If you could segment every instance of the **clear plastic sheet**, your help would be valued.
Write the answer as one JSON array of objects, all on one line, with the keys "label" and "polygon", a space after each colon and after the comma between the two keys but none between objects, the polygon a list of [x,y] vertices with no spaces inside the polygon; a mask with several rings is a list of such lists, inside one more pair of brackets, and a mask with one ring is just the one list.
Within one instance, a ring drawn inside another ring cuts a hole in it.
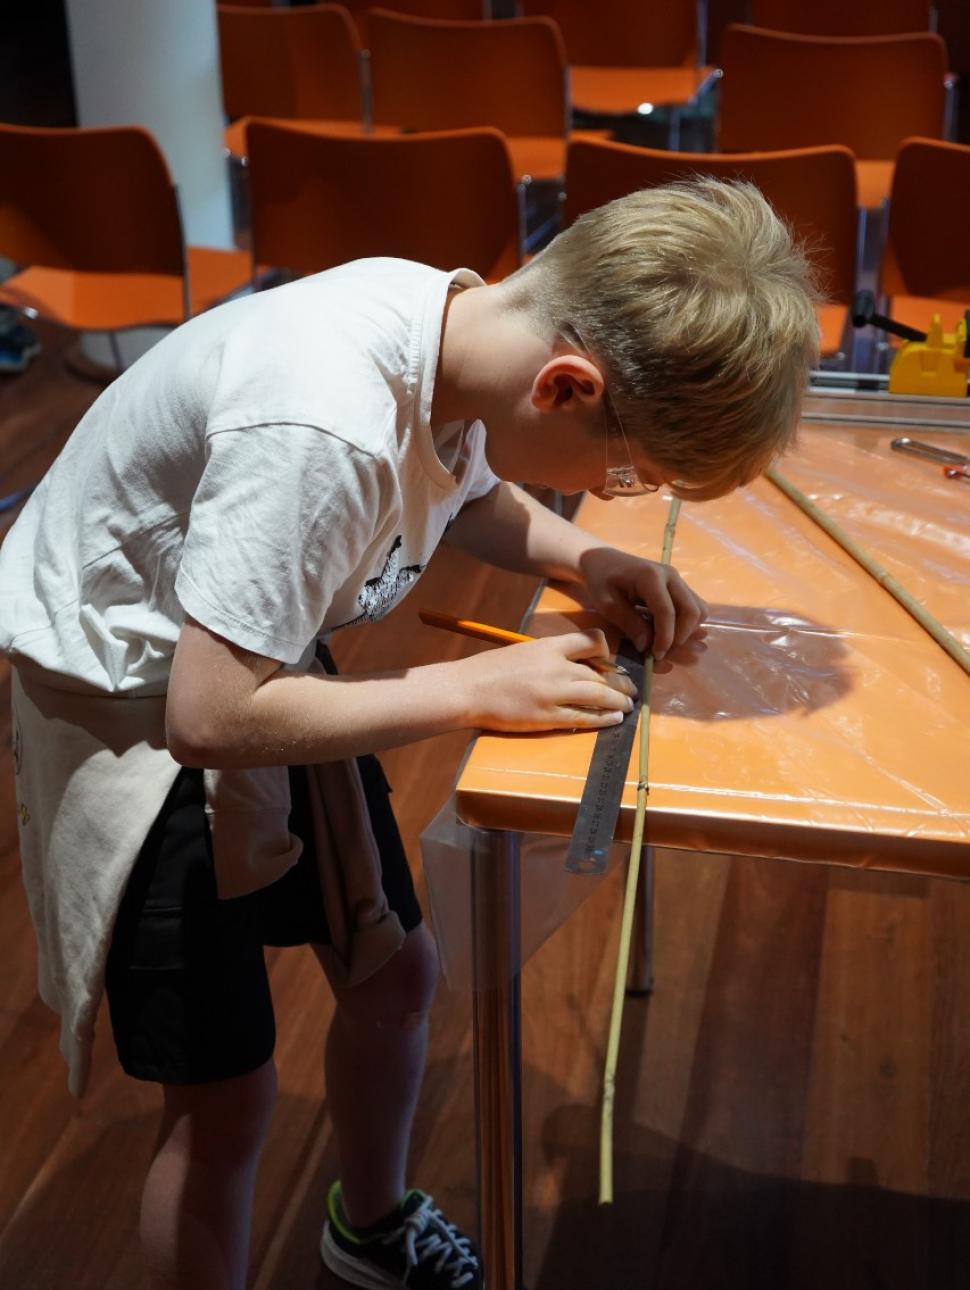
[{"label": "clear plastic sheet", "polygon": [[782,472],[860,543],[921,601],[965,647],[970,647],[970,481],[947,479],[940,463],[892,450],[891,440],[904,436],[970,456],[970,433],[962,435],[921,427],[903,427],[881,432],[866,429],[802,427],[797,452],[781,464]]},{"label": "clear plastic sheet", "polygon": [[[650,842],[692,850],[754,854],[970,878],[970,678],[859,565],[765,479],[725,499],[683,506],[672,562],[712,607],[705,646],[669,656],[655,673],[647,834]],[[970,432],[962,436],[915,429],[807,427],[781,471],[843,525],[965,643],[970,641],[970,486],[946,480],[936,464],[889,451],[889,440],[900,433],[970,452]],[[479,827],[567,835],[584,785],[594,736],[561,734],[537,740],[489,736],[478,739],[458,783],[457,804],[461,818]],[[662,494],[649,500],[584,501],[577,522],[607,540],[655,560],[660,550],[668,500]],[[548,588],[529,627],[539,635],[591,618],[567,590]],[[635,769],[627,775],[618,836],[629,840],[635,804]]]},{"label": "clear plastic sheet", "polygon": [[[481,851],[484,840],[479,832],[459,821],[453,796],[422,833],[420,840],[434,926],[445,976],[451,989],[471,990],[473,981],[474,933],[471,864],[476,847]],[[619,842],[610,849],[604,874],[593,876],[569,874],[564,869],[568,838],[533,834],[523,837],[518,853],[519,873],[519,935],[510,969],[516,973],[549,936],[595,891],[614,866],[627,858],[630,847]]]}]

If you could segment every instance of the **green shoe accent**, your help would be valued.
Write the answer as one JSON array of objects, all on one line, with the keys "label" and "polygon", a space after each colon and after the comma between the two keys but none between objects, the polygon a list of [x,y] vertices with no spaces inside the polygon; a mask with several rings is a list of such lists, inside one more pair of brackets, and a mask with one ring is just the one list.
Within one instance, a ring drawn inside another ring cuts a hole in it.
[{"label": "green shoe accent", "polygon": [[346,1240],[355,1244],[361,1244],[360,1240],[345,1219],[341,1199],[341,1184],[339,1179],[333,1182],[328,1193],[328,1215],[331,1222]]},{"label": "green shoe accent", "polygon": [[461,1234],[434,1206],[431,1197],[418,1189],[409,1189],[396,1209],[377,1223],[361,1229],[351,1227],[343,1210],[339,1180],[329,1188],[327,1204],[328,1216],[321,1238],[321,1257],[330,1270],[352,1284],[370,1290],[482,1290],[483,1282],[480,1258],[472,1242]]}]

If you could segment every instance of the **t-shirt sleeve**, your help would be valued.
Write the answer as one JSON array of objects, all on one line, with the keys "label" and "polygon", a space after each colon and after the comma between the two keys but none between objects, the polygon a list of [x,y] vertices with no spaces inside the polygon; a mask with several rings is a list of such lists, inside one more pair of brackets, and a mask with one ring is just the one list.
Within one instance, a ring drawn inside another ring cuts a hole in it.
[{"label": "t-shirt sleeve", "polygon": [[319,631],[334,594],[353,573],[372,538],[381,514],[382,462],[318,427],[288,424],[273,424],[211,433],[206,440],[207,462],[192,503],[175,590],[185,611],[209,629],[241,647],[287,663],[296,663]]}]

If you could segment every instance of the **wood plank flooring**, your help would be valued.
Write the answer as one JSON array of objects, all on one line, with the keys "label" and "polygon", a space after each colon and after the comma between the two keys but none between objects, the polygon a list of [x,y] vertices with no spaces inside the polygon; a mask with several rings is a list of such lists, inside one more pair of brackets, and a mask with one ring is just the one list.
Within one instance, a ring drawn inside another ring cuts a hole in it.
[{"label": "wood plank flooring", "polygon": [[[970,1268],[970,887],[960,884],[769,861],[660,851],[656,869],[655,992],[628,1004],[618,1086],[616,1203],[596,1205],[598,1099],[621,891],[614,873],[528,963],[523,979],[527,1285],[538,1290],[966,1290]],[[91,1090],[81,1105],[67,1095],[55,1020],[35,996],[33,940],[19,879],[4,669],[0,715],[0,1286],[23,1290],[144,1290],[136,1236],[137,1197],[154,1138],[158,1093],[118,1073],[105,1018],[99,1028]],[[330,1290],[338,1285],[321,1269],[316,1252],[325,1189],[336,1166],[320,1055],[332,1004],[310,953],[276,949],[269,954],[279,1023],[280,1098],[261,1168],[254,1221],[250,1285],[258,1290]],[[443,986],[434,1009],[430,1061],[414,1136],[412,1175],[463,1225],[475,1222],[470,998]],[[383,623],[338,637],[335,653],[347,671],[405,666],[478,648],[419,625],[417,604],[459,605],[472,616],[514,626],[533,593],[532,582],[491,571],[443,549],[413,596]],[[44,330],[45,354],[22,377],[0,379],[0,473],[5,493],[40,475],[97,389],[65,370],[63,338]],[[419,833],[449,792],[466,740],[453,735],[384,756],[410,857],[420,873]]]}]

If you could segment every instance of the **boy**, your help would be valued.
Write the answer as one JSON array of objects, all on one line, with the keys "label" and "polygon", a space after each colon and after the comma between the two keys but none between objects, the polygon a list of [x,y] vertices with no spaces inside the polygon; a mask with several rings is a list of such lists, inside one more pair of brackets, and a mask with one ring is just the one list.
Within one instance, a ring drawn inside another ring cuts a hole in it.
[{"label": "boy", "polygon": [[81,423],[0,552],[0,643],[13,659],[17,779],[25,879],[40,944],[40,993],[62,1016],[62,1044],[75,1092],[83,1090],[95,1012],[105,984],[119,1057],[128,1073],[164,1085],[162,1131],[143,1195],[141,1233],[154,1286],[243,1290],[254,1171],[274,1098],[273,1027],[262,945],[311,943],[338,996],[325,1059],[342,1172],[330,1195],[321,1256],[354,1285],[475,1290],[483,1280],[475,1249],[419,1191],[404,1191],[407,1142],[420,1083],[436,964],[372,752],[454,729],[514,731],[606,727],[630,708],[629,682],[583,665],[607,648],[601,631],[575,632],[396,674],[338,677],[316,641],[338,627],[381,617],[418,577],[441,537],[502,567],[580,583],[601,614],[646,647],[641,604],[650,609],[656,657],[698,631],[706,608],[675,571],[603,545],[545,509],[511,481],[634,497],[670,484],[686,497],[714,497],[754,477],[790,439],[817,338],[808,271],[787,232],[755,189],[705,181],[635,194],[585,216],[525,268],[498,285],[401,261],[367,260],[221,307],[177,329],[104,392]]}]

